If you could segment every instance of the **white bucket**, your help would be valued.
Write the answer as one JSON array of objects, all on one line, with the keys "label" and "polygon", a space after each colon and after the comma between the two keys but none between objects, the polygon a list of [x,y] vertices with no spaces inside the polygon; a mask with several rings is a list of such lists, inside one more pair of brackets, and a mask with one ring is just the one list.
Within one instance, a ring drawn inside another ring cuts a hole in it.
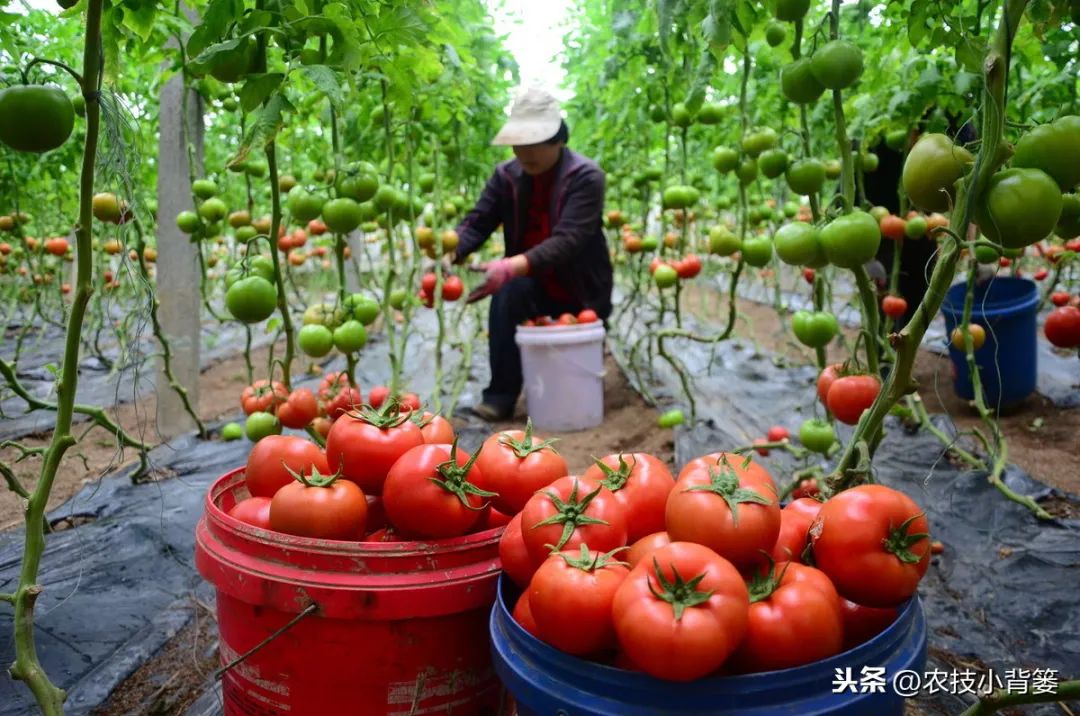
[{"label": "white bucket", "polygon": [[524,384],[528,413],[537,429],[564,432],[596,427],[603,422],[603,345],[606,332],[601,322],[566,326],[536,327],[517,327],[515,339],[520,349]]}]

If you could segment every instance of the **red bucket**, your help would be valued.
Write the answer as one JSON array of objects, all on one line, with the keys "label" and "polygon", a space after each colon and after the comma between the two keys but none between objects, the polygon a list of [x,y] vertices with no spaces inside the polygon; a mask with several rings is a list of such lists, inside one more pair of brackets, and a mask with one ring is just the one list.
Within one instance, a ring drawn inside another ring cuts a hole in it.
[{"label": "red bucket", "polygon": [[280,714],[322,716],[347,713],[368,716],[488,716],[498,711],[500,685],[493,671],[487,629],[500,569],[497,547],[502,528],[437,542],[360,543],[295,537],[257,528],[226,515],[233,505],[248,496],[242,467],[216,480],[207,497],[205,514],[196,527],[195,563],[200,574],[216,587],[221,659],[223,666],[246,654],[306,611],[310,612],[222,676],[225,716]]}]

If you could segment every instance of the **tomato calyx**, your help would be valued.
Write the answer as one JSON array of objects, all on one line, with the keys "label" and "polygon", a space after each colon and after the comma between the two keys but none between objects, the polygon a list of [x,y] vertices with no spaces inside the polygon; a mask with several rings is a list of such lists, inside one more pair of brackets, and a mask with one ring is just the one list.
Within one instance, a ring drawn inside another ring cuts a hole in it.
[{"label": "tomato calyx", "polygon": [[312,470],[310,474],[306,475],[302,472],[295,471],[282,460],[282,464],[286,471],[297,481],[309,488],[330,488],[341,476],[341,470],[329,475],[322,475],[317,466],[312,466]]},{"label": "tomato calyx", "polygon": [[528,418],[525,431],[521,441],[515,440],[505,433],[500,436],[499,444],[510,448],[519,459],[524,459],[532,454],[543,450],[548,449],[557,454],[557,451],[552,447],[558,439],[554,438],[540,441],[534,444],[532,434],[532,425],[531,418]]},{"label": "tomato calyx", "polygon": [[707,574],[703,572],[687,581],[683,578],[674,564],[670,565],[675,579],[670,581],[665,577],[658,561],[654,556],[653,563],[659,590],[653,586],[652,578],[648,579],[648,587],[653,596],[660,600],[668,603],[672,606],[675,620],[680,621],[687,607],[694,607],[709,601],[715,590],[699,591],[697,587]]},{"label": "tomato calyx", "polygon": [[776,574],[776,562],[771,556],[763,552],[768,559],[769,567],[765,573],[756,573],[748,583],[749,599],[751,604],[766,600],[778,589],[790,565],[790,561],[786,563],[779,575]]},{"label": "tomato calyx", "polygon": [[733,524],[738,525],[738,504],[743,503],[752,503],[764,505],[771,505],[772,501],[750,488],[745,488],[740,486],[738,477],[725,456],[718,465],[719,471],[709,467],[709,484],[692,486],[684,490],[685,492],[698,491],[706,491],[717,495],[725,500],[731,512]]},{"label": "tomato calyx", "polygon": [[410,420],[421,429],[431,424],[436,416],[435,413],[426,414],[418,411],[412,411],[409,415]]},{"label": "tomato calyx", "polygon": [[349,416],[367,423],[381,430],[387,430],[398,427],[409,421],[412,411],[400,412],[400,402],[395,398],[388,398],[381,407],[377,409],[368,404],[363,405],[357,410],[347,411]]},{"label": "tomato calyx", "polygon": [[921,533],[909,534],[908,531],[913,521],[925,515],[921,513],[907,519],[896,529],[890,529],[889,535],[881,542],[886,551],[893,554],[901,561],[907,564],[917,564],[924,557],[911,551],[911,547],[921,541],[930,538],[929,533]]},{"label": "tomato calyx", "polygon": [[487,501],[479,507],[475,507],[470,504],[468,496],[473,495],[486,498],[495,496],[499,493],[483,490],[466,479],[481,452],[478,448],[465,465],[459,465],[456,459],[458,442],[456,438],[451,446],[449,460],[439,464],[436,469],[441,477],[428,477],[430,481],[457,497],[465,508],[475,511],[481,511],[488,507]]},{"label": "tomato calyx", "polygon": [[601,471],[604,476],[599,483],[613,492],[621,490],[626,484],[629,479],[631,473],[636,465],[636,459],[632,454],[630,463],[626,462],[622,453],[619,453],[619,465],[618,469],[612,468],[605,463],[601,459],[594,458],[594,463]]},{"label": "tomato calyx", "polygon": [[579,483],[576,479],[566,501],[562,500],[556,492],[548,491],[544,493],[551,501],[556,510],[555,514],[533,525],[530,529],[551,525],[562,524],[563,531],[557,544],[549,546],[554,550],[560,550],[569,540],[573,533],[578,527],[586,525],[608,525],[608,521],[590,516],[585,513],[593,499],[604,489],[602,485],[578,500]]},{"label": "tomato calyx", "polygon": [[587,572],[597,571],[609,565],[621,565],[629,568],[629,563],[615,559],[613,555],[630,548],[625,546],[617,548],[606,553],[592,553],[586,544],[581,544],[580,553],[577,557],[569,553],[557,552],[558,556],[563,559],[568,566]]}]

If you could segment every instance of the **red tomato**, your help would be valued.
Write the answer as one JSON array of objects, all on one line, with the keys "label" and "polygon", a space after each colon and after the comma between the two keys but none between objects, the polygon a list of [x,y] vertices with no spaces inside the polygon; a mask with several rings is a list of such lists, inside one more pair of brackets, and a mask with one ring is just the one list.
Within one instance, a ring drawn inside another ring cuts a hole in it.
[{"label": "red tomato", "polygon": [[368,534],[362,541],[366,542],[395,543],[407,541],[391,527],[383,527]]},{"label": "red tomato", "polygon": [[757,564],[762,551],[769,551],[776,542],[781,522],[779,502],[772,478],[759,464],[736,455],[714,453],[691,461],[681,471],[666,504],[666,527],[672,540],[678,542],[694,542],[708,547],[740,568],[749,568]]},{"label": "red tomato", "polygon": [[442,287],[442,296],[445,301],[452,302],[458,300],[462,295],[464,288],[463,282],[458,276],[450,275],[445,278]]},{"label": "red tomato", "polygon": [[564,313],[559,316],[556,322],[559,325],[573,325],[577,323],[577,320],[575,315],[571,313]]},{"label": "red tomato", "polygon": [[318,236],[327,232],[327,228],[324,222],[319,219],[314,219],[308,222],[307,229],[310,234]]},{"label": "red tomato", "polygon": [[1065,244],[1065,250],[1080,253],[1080,237],[1069,239]]},{"label": "red tomato", "polygon": [[319,415],[319,408],[317,400],[313,392],[307,388],[298,388],[291,393],[285,403],[280,405],[277,410],[277,417],[284,427],[296,429],[302,429],[311,423]]},{"label": "red tomato", "polygon": [[1041,268],[1035,272],[1033,278],[1037,281],[1042,281],[1046,279],[1049,275],[1049,271],[1045,268]]},{"label": "red tomato", "polygon": [[899,611],[895,608],[878,608],[862,606],[846,599],[840,598],[840,606],[843,625],[844,642],[843,646],[845,650],[853,648],[875,637],[891,625],[896,619]]},{"label": "red tomato", "polygon": [[596,322],[600,319],[597,314],[593,309],[583,309],[577,316],[577,322],[582,324]]},{"label": "red tomato", "polygon": [[526,591],[521,594],[516,603],[512,613],[513,619],[527,632],[535,637],[540,638],[539,630],[534,617],[533,617],[529,601],[529,593]]},{"label": "red tomato", "polygon": [[679,277],[685,279],[696,277],[700,272],[702,268],[702,262],[696,255],[690,254],[675,264],[676,270]]},{"label": "red tomato", "polygon": [[295,478],[289,471],[306,474],[315,469],[323,475],[330,473],[326,456],[318,445],[298,436],[286,435],[270,435],[258,441],[249,454],[245,472],[245,483],[251,496],[272,497],[284,486],[295,482]]},{"label": "red tomato", "polygon": [[804,268],[802,273],[804,279],[807,283],[812,285],[814,283],[816,276],[816,271],[812,268]]},{"label": "red tomato", "polygon": [[436,287],[437,279],[436,273],[430,272],[424,274],[421,280],[421,291],[429,295],[433,295]]},{"label": "red tomato", "polygon": [[367,522],[366,526],[368,530],[373,531],[389,526],[387,520],[381,497],[370,495],[366,495],[367,505]]},{"label": "red tomato", "polygon": [[393,463],[382,487],[383,504],[389,522],[404,533],[427,538],[445,538],[465,535],[476,525],[483,515],[486,494],[478,494],[479,471],[475,466],[475,458],[455,446],[423,444],[408,450]]},{"label": "red tomato", "polygon": [[1003,256],[999,258],[999,265],[1002,267],[1007,267],[1011,266],[1012,260],[1008,257]]},{"label": "red tomato", "polygon": [[781,510],[781,528],[775,544],[772,549],[772,558],[776,563],[788,561],[801,562],[801,558],[809,540],[808,532],[823,503],[806,497],[802,497],[794,500]]},{"label": "red tomato", "polygon": [[792,499],[805,498],[811,498],[820,495],[820,489],[815,478],[808,478],[800,481],[798,485],[791,493]]},{"label": "red tomato", "polygon": [[552,447],[553,440],[545,440],[533,435],[531,421],[527,421],[526,431],[504,431],[490,437],[481,446],[477,463],[484,481],[483,489],[497,493],[491,501],[494,508],[508,514],[515,514],[521,511],[535,493],[568,474],[568,469],[564,459]]},{"label": "red tomato", "polygon": [[613,493],[594,480],[568,475],[555,481],[529,499],[522,511],[522,535],[529,554],[536,564],[542,562],[552,550],[574,551],[582,544],[588,544],[594,551],[607,552],[626,545],[627,527],[625,510]]},{"label": "red tomato", "polygon": [[535,324],[540,327],[549,326],[553,324],[553,322],[550,316],[540,316],[535,319]]},{"label": "red tomato", "polygon": [[811,541],[816,565],[828,575],[841,595],[859,604],[876,607],[897,606],[913,595],[930,561],[930,542],[928,524],[924,513],[907,495],[883,485],[861,485],[836,494],[823,505],[811,528]]},{"label": "red tomato", "polygon": [[327,477],[316,472],[300,480],[296,480],[281,488],[273,497],[270,508],[270,529],[287,534],[321,539],[340,540],[361,540],[365,533],[367,510],[367,502],[361,489],[353,483],[333,476]]},{"label": "red tomato", "polygon": [[398,396],[401,411],[419,411],[422,407],[422,403],[418,395],[412,392],[405,392]]},{"label": "red tomato", "polygon": [[521,524],[522,517],[520,513],[513,517],[502,534],[499,544],[499,555],[504,573],[517,585],[523,589],[527,587],[538,566],[529,555],[523,539]]},{"label": "red tomato", "polygon": [[455,439],[455,434],[451,423],[441,416],[428,412],[413,411],[410,418],[420,427],[425,443],[432,444],[452,444]]},{"label": "red tomato", "polygon": [[637,566],[642,560],[647,558],[658,549],[671,543],[671,539],[666,531],[661,531],[642,537],[633,543],[628,552],[625,553],[625,559],[631,568]]},{"label": "red tomato", "polygon": [[749,603],[747,587],[735,567],[726,560],[702,545],[682,542],[674,542],[655,551],[650,560],[639,563],[619,587],[613,603],[613,617],[619,642],[630,661],[652,676],[675,681],[691,681],[711,673],[721,666],[742,640],[747,626]]},{"label": "red tomato", "polygon": [[908,306],[906,300],[901,297],[889,295],[882,298],[882,309],[884,314],[888,317],[894,319],[900,319],[906,314]]},{"label": "red tomato", "polygon": [[1047,317],[1044,326],[1045,335],[1050,342],[1057,347],[1070,349],[1080,347],[1080,309],[1075,306],[1068,305],[1055,308]]},{"label": "red tomato", "polygon": [[345,372],[331,372],[324,376],[320,384],[318,396],[323,405],[324,410],[331,419],[335,420],[345,413],[355,409],[362,405],[363,399],[358,386],[351,385]]},{"label": "red tomato", "polygon": [[419,428],[408,419],[408,415],[385,409],[381,411],[365,410],[345,414],[334,423],[327,438],[326,445],[327,460],[332,470],[340,470],[343,477],[356,483],[368,494],[380,494],[388,472],[397,460],[412,448],[423,444],[423,437]]},{"label": "red tomato", "polygon": [[535,320],[531,319],[526,319],[521,325],[525,327],[534,327],[537,325],[536,324]]},{"label": "red tomato", "polygon": [[329,432],[332,422],[329,418],[320,416],[316,418],[312,423],[312,426],[321,437],[325,439]]},{"label": "red tomato", "polygon": [[837,379],[829,389],[827,397],[827,406],[837,419],[848,425],[855,425],[864,411],[872,405],[877,397],[880,390],[880,381],[876,376],[866,374],[845,376]]},{"label": "red tomato", "polygon": [[574,655],[587,655],[614,648],[616,641],[612,612],[612,606],[616,592],[628,574],[628,568],[606,555],[591,551],[582,544],[580,552],[566,551],[551,554],[541,565],[533,576],[528,589],[529,606],[541,639],[566,653]]},{"label": "red tomato", "polygon": [[250,415],[255,412],[275,412],[278,405],[288,400],[289,394],[283,383],[262,379],[256,381],[251,385],[244,388],[241,397],[241,405],[246,415]]},{"label": "red tomato", "polygon": [[371,388],[369,393],[368,404],[374,408],[380,408],[388,397],[390,392],[388,387],[384,385],[379,385]]},{"label": "red tomato", "polygon": [[675,484],[674,478],[666,465],[654,456],[644,453],[608,455],[598,460],[583,473],[583,477],[599,482],[612,492],[625,510],[628,528],[627,541],[632,543],[649,534],[663,530],[665,526],[665,509],[668,497]]},{"label": "red tomato", "polygon": [[827,397],[829,389],[839,376],[839,372],[842,368],[842,364],[832,364],[823,369],[820,375],[817,384],[817,394],[820,400],[823,404],[827,404]]},{"label": "red tomato", "polygon": [[[759,447],[754,450],[761,456],[768,456],[770,451],[769,448]],[[765,445],[768,441],[763,438],[756,438],[751,442],[755,445]]]},{"label": "red tomato", "polygon": [[790,439],[790,433],[784,426],[775,425],[768,429],[766,437],[767,441],[772,442],[778,442]]},{"label": "red tomato", "polygon": [[1071,297],[1069,293],[1062,291],[1058,291],[1051,294],[1051,302],[1058,307],[1067,305]]},{"label": "red tomato", "polygon": [[783,562],[771,566],[767,574],[755,576],[749,586],[750,602],[748,624],[745,637],[732,658],[734,670],[745,673],[771,671],[796,667],[833,656],[842,650],[843,638],[840,599],[828,577],[820,570],[793,562]]},{"label": "red tomato", "polygon": [[507,526],[513,517],[490,507],[485,513],[478,530],[479,531]]},{"label": "red tomato", "polygon": [[270,510],[271,498],[263,496],[246,498],[235,504],[228,512],[230,516],[247,524],[264,529],[270,529]]}]

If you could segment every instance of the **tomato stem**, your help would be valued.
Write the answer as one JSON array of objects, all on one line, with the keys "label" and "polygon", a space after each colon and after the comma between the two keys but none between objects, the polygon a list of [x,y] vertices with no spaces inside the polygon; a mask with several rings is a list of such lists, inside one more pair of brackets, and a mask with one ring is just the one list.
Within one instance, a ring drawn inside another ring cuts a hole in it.
[{"label": "tomato stem", "polygon": [[763,496],[753,489],[742,487],[737,474],[728,461],[725,455],[718,461],[719,471],[710,467],[708,471],[710,482],[705,485],[697,485],[686,488],[683,492],[703,491],[712,493],[724,499],[731,513],[733,524],[738,525],[738,504],[743,503],[751,503],[765,505],[772,505],[773,501]]},{"label": "tomato stem", "polygon": [[698,586],[707,574],[702,573],[687,581],[683,578],[674,564],[670,564],[673,575],[672,581],[666,578],[658,561],[654,556],[653,565],[659,588],[654,588],[651,577],[648,581],[648,587],[653,596],[672,605],[675,620],[679,622],[687,608],[697,606],[706,602],[711,598],[715,590],[699,591]]},{"label": "tomato stem", "polygon": [[604,488],[602,484],[579,500],[578,496],[580,481],[575,479],[570,493],[566,501],[562,500],[556,492],[550,490],[543,493],[550,499],[556,510],[555,514],[533,525],[529,529],[559,524],[563,524],[563,531],[558,542],[551,547],[556,550],[561,549],[569,540],[575,530],[581,526],[594,524],[607,525],[607,521],[584,514],[592,501]]},{"label": "tomato stem", "polygon": [[534,439],[532,434],[533,426],[530,417],[527,421],[525,432],[521,440],[515,440],[506,433],[501,434],[499,443],[511,449],[519,459],[525,459],[530,455],[546,449],[557,454],[557,450],[552,446],[559,440],[555,438],[543,440]]}]

